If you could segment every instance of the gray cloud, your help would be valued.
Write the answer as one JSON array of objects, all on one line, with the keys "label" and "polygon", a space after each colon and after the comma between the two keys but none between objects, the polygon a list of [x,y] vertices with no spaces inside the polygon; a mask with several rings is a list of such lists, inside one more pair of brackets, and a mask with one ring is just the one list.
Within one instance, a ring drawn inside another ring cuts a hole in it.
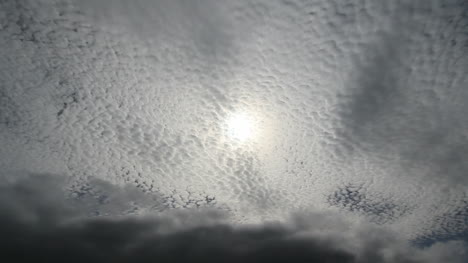
[{"label": "gray cloud", "polygon": [[[282,218],[294,211],[316,211],[338,208],[340,216],[366,219],[400,233],[408,239],[458,238],[466,232],[466,129],[466,64],[466,4],[462,1],[370,1],[345,2],[341,1],[217,1],[211,0],[189,1],[82,1],[64,0],[0,1],[0,170],[24,170],[47,174],[60,174],[69,185],[66,194],[80,213],[87,216],[118,216],[176,209],[210,207],[229,211],[237,224]],[[257,137],[243,144],[236,143],[226,132],[228,115],[245,113],[258,121]],[[127,187],[123,192],[114,185]]]},{"label": "gray cloud", "polygon": [[412,208],[405,203],[398,204],[390,198],[386,198],[372,195],[371,193],[367,192],[363,185],[349,185],[340,188],[328,197],[328,201],[331,205],[353,212],[366,214],[372,222],[379,224],[383,224],[398,220],[398,218],[402,217],[411,212]]},{"label": "gray cloud", "polygon": [[[355,62],[356,67],[349,76],[351,85],[346,91],[341,117],[346,128],[342,136],[356,144],[356,149],[364,149],[386,159],[395,159],[408,168],[407,173],[411,177],[419,167],[430,167],[429,172],[422,171],[418,175],[436,177],[438,181],[466,185],[466,175],[468,168],[463,160],[467,155],[466,123],[463,116],[467,109],[464,103],[456,102],[467,99],[468,94],[463,90],[467,80],[461,72],[466,70],[466,48],[455,48],[448,43],[466,42],[466,35],[461,34],[466,23],[465,13],[467,6],[455,1],[439,2],[435,1],[417,2],[411,4],[398,6],[398,15],[391,13],[384,14],[390,22],[389,28],[383,29],[373,42],[365,45],[361,54]],[[436,21],[437,26],[428,30],[419,18]],[[444,60],[436,63],[432,60],[444,56]],[[425,53],[427,49],[434,50],[429,54]],[[422,47],[419,51],[416,46]]]},{"label": "gray cloud", "polygon": [[[209,261],[240,262],[409,262],[461,262],[466,252],[461,245],[454,242],[453,246],[437,245],[425,250],[420,250],[408,247],[404,242],[389,232],[372,227],[346,223],[335,214],[322,214],[318,213],[296,217],[287,224],[273,223],[263,225],[243,226],[230,225],[223,222],[221,213],[214,211],[191,211],[162,214],[156,217],[80,217],[83,211],[75,206],[76,199],[67,199],[64,190],[66,185],[61,177],[46,175],[38,175],[16,173],[2,175],[0,207],[2,211],[0,218],[0,227],[3,234],[1,243],[2,255],[16,262],[42,261],[53,262],[100,262],[104,261],[119,262],[204,262]],[[116,195],[128,195],[128,190],[114,186],[112,193]]]}]

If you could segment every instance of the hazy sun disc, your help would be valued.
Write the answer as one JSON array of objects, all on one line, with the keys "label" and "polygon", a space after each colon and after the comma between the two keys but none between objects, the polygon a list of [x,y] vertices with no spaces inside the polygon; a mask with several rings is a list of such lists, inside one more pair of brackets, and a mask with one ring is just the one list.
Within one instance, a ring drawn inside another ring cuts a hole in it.
[{"label": "hazy sun disc", "polygon": [[232,138],[233,138],[239,141],[246,141],[252,138],[254,134],[254,124],[253,119],[246,114],[242,113],[238,113],[240,114],[235,114],[230,117],[227,122],[228,135]]}]

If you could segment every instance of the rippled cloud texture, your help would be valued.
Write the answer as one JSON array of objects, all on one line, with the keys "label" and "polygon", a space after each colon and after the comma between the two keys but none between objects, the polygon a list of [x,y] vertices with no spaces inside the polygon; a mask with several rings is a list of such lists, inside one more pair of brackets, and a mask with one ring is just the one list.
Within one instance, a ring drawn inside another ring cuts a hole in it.
[{"label": "rippled cloud texture", "polygon": [[[190,0],[82,0],[0,1],[0,153],[2,232],[8,230],[1,247],[20,259],[20,251],[31,251],[28,256],[61,261],[70,254],[78,261],[171,261],[276,262],[282,260],[340,262],[464,262],[468,232],[468,103],[468,15],[468,4],[462,0],[369,1]],[[232,136],[240,115],[252,126],[241,128],[253,135]]]}]

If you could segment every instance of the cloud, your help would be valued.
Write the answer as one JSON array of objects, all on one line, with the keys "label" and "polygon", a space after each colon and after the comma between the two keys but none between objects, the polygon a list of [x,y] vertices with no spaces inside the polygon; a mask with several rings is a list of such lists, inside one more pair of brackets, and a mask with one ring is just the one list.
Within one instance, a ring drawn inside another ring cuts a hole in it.
[{"label": "cloud", "polygon": [[165,0],[137,0],[130,4],[126,1],[114,0],[111,4],[106,0],[96,1],[70,1],[75,5],[79,7],[98,24],[114,32],[122,32],[129,33],[137,39],[150,45],[160,44],[164,45],[169,41],[174,41],[173,37],[186,41],[186,44],[196,50],[190,51],[193,60],[200,55],[206,60],[205,65],[209,70],[211,64],[218,63],[220,59],[233,56],[238,48],[238,41],[246,36],[247,28],[242,32],[242,23],[238,23],[236,27],[231,24],[235,22],[225,15],[226,7],[230,5],[228,1],[199,0],[193,1],[177,0],[173,1]]},{"label": "cloud", "polygon": [[370,197],[368,196],[369,194],[363,186],[355,185],[348,185],[339,189],[328,197],[328,202],[332,205],[353,212],[364,214],[372,221],[378,224],[385,224],[397,220],[402,217],[411,212],[412,208],[408,204],[395,202],[389,198],[383,198],[378,196]]},{"label": "cloud", "polygon": [[[466,20],[461,13],[466,12],[466,5],[449,0],[445,5],[439,1],[423,2],[416,1],[410,4],[398,5],[395,12],[386,12],[381,20],[388,20],[388,26],[375,34],[374,38],[366,44],[365,50],[355,57],[354,66],[348,77],[350,86],[344,91],[340,116],[345,128],[341,133],[357,152],[362,149],[383,159],[391,159],[405,167],[408,176],[422,176],[443,183],[468,186],[468,182],[465,175],[468,171],[468,166],[463,160],[468,154],[467,147],[468,141],[464,132],[467,124],[463,116],[468,109],[465,104],[456,102],[468,98],[468,94],[462,88],[466,83],[466,78],[455,64],[467,51],[453,46],[445,46],[446,41],[456,42],[461,37],[458,33],[462,30],[461,21]],[[437,21],[437,26],[431,30],[424,29],[425,21],[432,20]],[[431,62],[431,58],[444,56],[444,60],[439,64]],[[448,15],[461,23],[454,23],[444,18]],[[425,48],[435,50],[433,54],[428,54]],[[414,46],[425,46],[417,51]],[[416,16],[425,18],[417,21]]]},{"label": "cloud", "polygon": [[[296,216],[286,223],[271,223],[260,225],[241,226],[226,223],[224,214],[213,210],[190,210],[144,216],[96,217],[83,216],[84,210],[78,209],[74,199],[67,199],[64,190],[66,183],[58,176],[17,173],[2,176],[0,207],[2,211],[0,222],[2,255],[15,262],[45,261],[50,262],[231,262],[404,262],[461,262],[468,248],[463,243],[437,244],[425,250],[410,247],[391,232],[374,227],[346,222],[335,213],[319,213]],[[115,195],[127,195],[126,190],[115,186],[112,192]]]},{"label": "cloud", "polygon": [[[223,1],[205,0],[191,1],[167,0],[105,1],[41,0],[19,1],[7,0],[0,3],[0,170],[24,170],[47,174],[60,174],[70,181],[66,195],[73,199],[73,208],[88,216],[117,216],[175,209],[214,207],[229,211],[236,222],[258,222],[267,219],[280,219],[296,210],[317,211],[336,208],[343,217],[361,217],[399,232],[409,240],[430,239],[432,243],[442,237],[458,237],[467,231],[466,159],[466,58],[465,5],[462,0],[397,2],[381,1],[346,3],[339,1]],[[258,119],[259,137],[240,146],[227,137],[223,128],[227,115],[244,111]],[[115,190],[114,185],[129,187],[124,192]],[[29,211],[15,207],[27,217]]]}]

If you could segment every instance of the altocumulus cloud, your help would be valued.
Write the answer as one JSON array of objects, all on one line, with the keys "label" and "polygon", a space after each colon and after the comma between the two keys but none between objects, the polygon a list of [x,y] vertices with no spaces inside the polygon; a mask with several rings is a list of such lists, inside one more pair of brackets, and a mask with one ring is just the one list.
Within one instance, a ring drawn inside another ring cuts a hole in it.
[{"label": "altocumulus cloud", "polygon": [[[193,260],[208,257],[229,260],[279,260],[297,257],[362,262],[455,262],[463,259],[463,241],[468,230],[467,132],[467,2],[463,0],[401,1],[369,0],[354,1],[290,0],[134,0],[4,0],[0,2],[0,168],[3,174],[1,194],[3,247],[18,258],[20,250],[43,259],[70,255],[68,260],[119,260],[188,257]],[[253,121],[256,136],[239,144],[229,133],[225,122],[242,115]],[[424,245],[424,250],[411,247],[407,242]],[[261,224],[275,219],[281,223]]]},{"label": "altocumulus cloud", "polygon": [[[411,247],[395,234],[383,229],[361,223],[345,222],[338,214],[328,213],[319,213],[299,215],[284,223],[277,222],[260,225],[239,225],[229,224],[224,218],[228,215],[212,210],[195,211],[191,210],[162,213],[156,216],[88,217],[86,208],[81,207],[76,197],[67,196],[65,189],[66,183],[60,177],[42,174],[40,175],[15,173],[2,175],[0,207],[1,211],[0,221],[2,257],[8,258],[9,262],[206,262],[373,262],[463,262],[467,255],[466,246],[459,242],[436,244],[429,248],[419,249]],[[130,190],[108,185],[106,189],[113,188],[110,195],[114,198],[120,195],[127,196]]]}]

